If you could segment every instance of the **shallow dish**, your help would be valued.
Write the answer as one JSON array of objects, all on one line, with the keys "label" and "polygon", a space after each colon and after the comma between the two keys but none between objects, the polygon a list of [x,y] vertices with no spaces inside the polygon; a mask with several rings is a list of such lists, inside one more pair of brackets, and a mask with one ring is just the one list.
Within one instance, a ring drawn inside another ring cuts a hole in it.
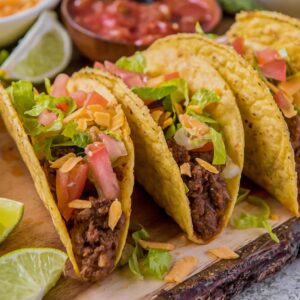
[{"label": "shallow dish", "polygon": [[53,8],[58,4],[59,0],[40,0],[38,4],[28,9],[12,15],[6,17],[0,18],[0,47],[6,46],[14,42],[23,35],[30,26],[42,11]]}]

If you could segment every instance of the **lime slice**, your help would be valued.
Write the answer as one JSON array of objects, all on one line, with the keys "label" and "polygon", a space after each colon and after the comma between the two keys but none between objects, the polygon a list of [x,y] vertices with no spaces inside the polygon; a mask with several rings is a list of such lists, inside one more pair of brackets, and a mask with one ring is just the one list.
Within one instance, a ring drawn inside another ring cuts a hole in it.
[{"label": "lime slice", "polygon": [[1,257],[0,258],[0,298],[3,300],[29,300],[41,299],[56,283],[60,277],[65,265],[68,256],[60,250],[48,248],[26,248],[11,252]]},{"label": "lime slice", "polygon": [[72,52],[72,44],[69,35],[60,23],[58,22],[56,14],[48,11],[43,13],[14,50],[1,67],[1,70],[5,77],[9,79],[22,79],[31,81],[35,83],[40,83],[46,78],[52,78],[60,72],[65,69],[70,61]]},{"label": "lime slice", "polygon": [[0,198],[0,243],[5,240],[5,239],[9,234],[16,226],[20,221],[23,215],[24,207],[23,203],[4,198]]}]

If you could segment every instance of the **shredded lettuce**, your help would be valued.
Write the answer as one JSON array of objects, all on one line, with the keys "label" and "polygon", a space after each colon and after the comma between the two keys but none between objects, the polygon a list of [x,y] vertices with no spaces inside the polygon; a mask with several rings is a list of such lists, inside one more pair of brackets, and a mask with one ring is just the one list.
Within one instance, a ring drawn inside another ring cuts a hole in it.
[{"label": "shredded lettuce", "polygon": [[168,86],[163,86],[154,88],[150,87],[141,87],[133,88],[132,91],[144,100],[151,100],[155,101],[156,100],[160,100],[174,92],[177,88],[175,85],[170,85]]},{"label": "shredded lettuce", "polygon": [[49,78],[45,78],[44,83],[47,94],[49,94],[50,96],[51,92],[51,82]]},{"label": "shredded lettuce", "polygon": [[162,250],[152,249],[146,250],[141,247],[138,242],[140,239],[145,240],[149,239],[149,233],[139,224],[140,229],[132,234],[132,237],[134,245],[127,243],[123,251],[121,259],[119,265],[125,265],[128,263],[129,268],[134,275],[139,279],[143,279],[145,277],[149,277],[158,279],[162,279],[164,275],[169,269],[171,265],[172,258],[168,251]]},{"label": "shredded lettuce", "polygon": [[272,240],[278,243],[279,240],[276,234],[272,231],[272,227],[268,220],[270,216],[270,209],[266,201],[259,197],[251,195],[249,196],[250,191],[246,189],[242,189],[242,191],[238,194],[242,195],[243,199],[238,201],[238,203],[244,200],[246,200],[257,208],[260,211],[256,213],[250,213],[243,210],[236,210],[233,215],[230,222],[233,227],[238,229],[257,228],[264,228],[269,234]]},{"label": "shredded lettuce", "polygon": [[3,49],[1,50],[0,51],[0,67],[8,57],[9,56],[9,52],[7,50]]},{"label": "shredded lettuce", "polygon": [[146,68],[146,60],[142,53],[140,52],[136,52],[133,56],[129,57],[121,57],[116,63],[117,66],[123,69],[134,72],[140,73],[144,73]]},{"label": "shredded lettuce", "polygon": [[189,94],[188,85],[187,81],[181,78],[177,78],[175,79],[170,80],[163,82],[160,86],[160,87],[175,86],[176,88],[170,95],[172,101],[177,102],[181,102],[184,98],[184,106],[187,106],[189,103]]},{"label": "shredded lettuce", "polygon": [[195,32],[202,35],[203,34],[205,34],[199,22],[197,22],[195,26]]},{"label": "shredded lettuce", "polygon": [[203,123],[213,124],[217,124],[217,121],[209,117],[207,113],[198,114],[194,112],[189,109],[187,109],[187,115],[191,116],[199,121]]},{"label": "shredded lettuce", "polygon": [[222,134],[216,131],[215,129],[211,128],[210,129],[210,135],[213,145],[214,151],[213,160],[213,164],[216,165],[222,165],[226,163],[226,152],[225,145],[223,141]]},{"label": "shredded lettuce", "polygon": [[239,188],[238,197],[236,203],[237,204],[241,202],[246,199],[247,199],[247,198],[250,193],[250,189],[246,189],[241,187]]},{"label": "shredded lettuce", "polygon": [[198,105],[201,110],[203,110],[208,104],[215,103],[219,103],[221,100],[219,96],[217,96],[215,92],[204,88],[200,88],[202,89],[197,90],[195,94],[192,97],[190,105]]},{"label": "shredded lettuce", "polygon": [[168,128],[165,133],[165,138],[168,139],[172,138],[175,134],[176,132],[176,126],[173,124],[171,124]]}]

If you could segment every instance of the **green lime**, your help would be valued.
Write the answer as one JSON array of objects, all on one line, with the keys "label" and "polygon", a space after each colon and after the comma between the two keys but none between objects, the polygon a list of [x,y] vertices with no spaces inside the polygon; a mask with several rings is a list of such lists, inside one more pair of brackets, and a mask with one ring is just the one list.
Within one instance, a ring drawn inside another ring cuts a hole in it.
[{"label": "green lime", "polygon": [[9,234],[16,226],[20,221],[23,215],[24,207],[23,203],[4,198],[0,198],[0,243],[4,241],[5,239]]},{"label": "green lime", "polygon": [[28,80],[36,83],[40,83],[46,78],[51,78],[53,77],[66,68],[70,60],[72,52],[72,44],[69,35],[63,27],[58,21],[55,12],[44,12],[39,18],[32,28],[27,33],[18,46],[14,50],[1,67],[1,71],[7,79],[19,79]]},{"label": "green lime", "polygon": [[60,250],[48,248],[26,248],[17,250],[0,257],[0,298],[3,300],[31,300],[40,299],[55,285],[64,269],[65,263],[67,259],[67,255]]}]

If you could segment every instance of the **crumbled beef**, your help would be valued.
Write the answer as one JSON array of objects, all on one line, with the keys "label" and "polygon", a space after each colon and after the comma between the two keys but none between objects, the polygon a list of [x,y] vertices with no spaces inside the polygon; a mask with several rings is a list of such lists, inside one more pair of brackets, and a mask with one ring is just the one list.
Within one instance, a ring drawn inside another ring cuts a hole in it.
[{"label": "crumbled beef", "polygon": [[81,275],[90,281],[95,281],[105,278],[114,268],[115,254],[118,244],[118,237],[120,230],[124,223],[124,216],[123,214],[113,232],[108,226],[108,213],[112,200],[101,200],[94,198],[90,198],[93,208],[80,210],[74,210],[68,225],[75,256],[80,268]]},{"label": "crumbled beef", "polygon": [[[80,269],[81,275],[86,279],[90,281],[96,281],[104,278],[111,272],[114,267],[115,255],[116,249],[118,245],[120,230],[124,223],[125,218],[123,213],[113,232],[108,226],[108,216],[109,208],[113,200],[99,199],[95,186],[91,181],[87,180],[81,199],[89,199],[92,203],[92,208],[88,209],[74,209],[70,219],[67,224],[69,231],[75,257]],[[56,170],[51,168],[48,161],[44,161],[42,165],[49,183],[54,199],[56,199]],[[69,152],[57,151],[63,155]]]},{"label": "crumbled beef", "polygon": [[58,158],[62,157],[68,154],[69,153],[76,153],[76,147],[68,146],[62,146],[58,147],[52,147],[51,150],[52,156],[57,159]]},{"label": "crumbled beef", "polygon": [[[285,119],[289,128],[290,136],[291,143],[294,150],[297,176],[297,186],[300,187],[300,115],[293,116],[295,117]],[[298,187],[298,201],[300,204],[300,190]]]},{"label": "crumbled beef", "polygon": [[169,140],[168,144],[175,160],[179,166],[184,163],[189,162],[191,169],[191,177],[182,174],[182,177],[189,190],[188,195],[191,211],[194,230],[198,236],[204,240],[208,240],[214,237],[220,230],[222,225],[222,220],[230,198],[225,183],[220,174],[214,174],[208,171],[197,163],[194,159],[199,158],[211,163],[213,158],[213,152],[188,151],[184,147],[177,145],[174,140]]}]

